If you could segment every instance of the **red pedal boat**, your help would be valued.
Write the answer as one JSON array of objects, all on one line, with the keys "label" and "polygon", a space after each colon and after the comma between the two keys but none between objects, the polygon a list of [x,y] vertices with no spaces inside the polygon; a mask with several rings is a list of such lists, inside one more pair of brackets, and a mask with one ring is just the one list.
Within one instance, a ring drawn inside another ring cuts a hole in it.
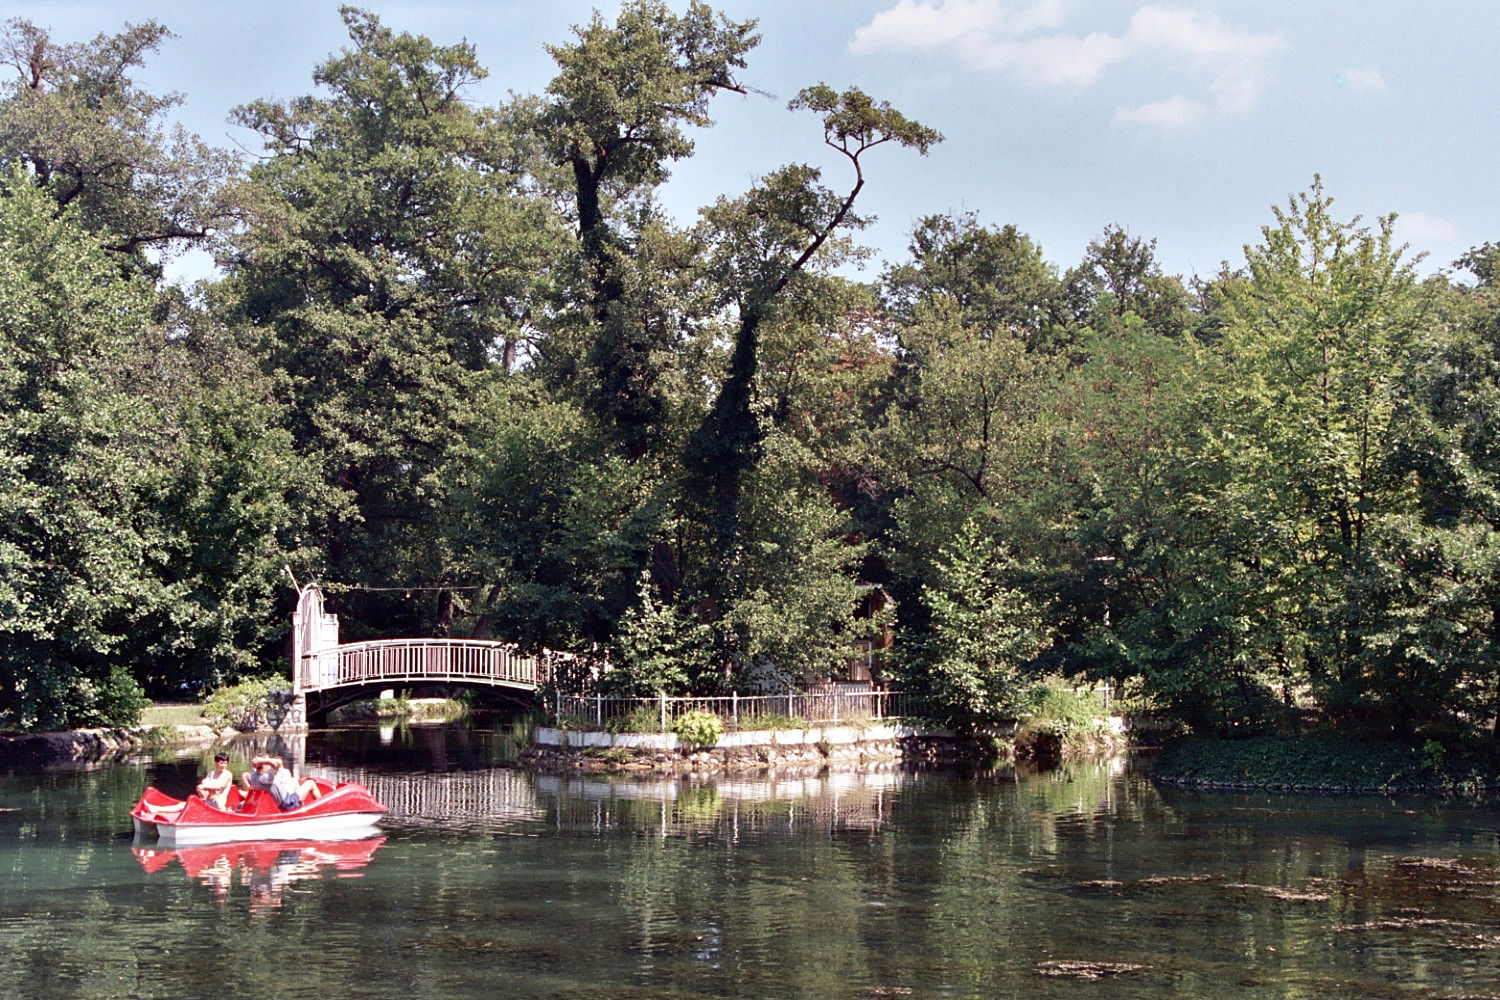
[{"label": "red pedal boat", "polygon": [[294,810],[281,811],[267,792],[256,790],[245,796],[237,785],[230,790],[227,809],[221,810],[196,796],[183,800],[172,798],[154,787],[148,787],[131,812],[137,838],[154,838],[165,847],[244,840],[345,839],[369,835],[386,810],[362,785],[353,782],[333,783],[315,778],[320,796]]}]

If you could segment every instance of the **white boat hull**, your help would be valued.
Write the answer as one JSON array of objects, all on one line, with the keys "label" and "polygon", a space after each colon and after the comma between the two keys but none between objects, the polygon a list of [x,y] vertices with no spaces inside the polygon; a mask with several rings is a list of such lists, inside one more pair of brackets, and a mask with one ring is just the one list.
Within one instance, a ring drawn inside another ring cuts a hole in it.
[{"label": "white boat hull", "polygon": [[158,844],[165,847],[218,843],[232,841],[279,839],[352,839],[375,833],[381,813],[343,813],[286,820],[273,820],[259,823],[195,824],[184,826],[166,823],[148,824],[136,820],[138,836],[151,836],[142,829],[153,825]]}]

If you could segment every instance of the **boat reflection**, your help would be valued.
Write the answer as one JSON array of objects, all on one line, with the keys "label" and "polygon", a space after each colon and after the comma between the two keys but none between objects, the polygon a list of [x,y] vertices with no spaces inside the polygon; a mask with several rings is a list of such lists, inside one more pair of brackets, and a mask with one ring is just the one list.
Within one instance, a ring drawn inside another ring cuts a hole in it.
[{"label": "boat reflection", "polygon": [[240,886],[248,888],[251,909],[280,906],[285,887],[293,882],[323,877],[323,869],[330,869],[338,877],[360,877],[355,872],[370,863],[376,850],[385,842],[385,836],[358,840],[332,841],[280,840],[238,842],[171,849],[137,846],[131,849],[147,873],[154,874],[168,868],[175,859],[188,877],[208,887],[218,902],[228,901],[238,871]]}]

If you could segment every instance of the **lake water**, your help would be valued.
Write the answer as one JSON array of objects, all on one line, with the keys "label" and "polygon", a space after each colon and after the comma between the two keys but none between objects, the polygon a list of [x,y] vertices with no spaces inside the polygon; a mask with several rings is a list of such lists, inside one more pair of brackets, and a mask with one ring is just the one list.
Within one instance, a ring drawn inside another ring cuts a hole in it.
[{"label": "lake water", "polygon": [[[1032,774],[1001,770],[975,776],[899,770],[717,780],[535,775],[505,766],[516,748],[491,731],[449,727],[319,732],[285,747],[308,773],[365,781],[392,809],[379,838],[353,843],[256,844],[167,852],[131,842],[127,810],[146,783],[186,795],[212,754],[0,775],[0,995],[8,997],[724,997],[1447,997],[1500,995],[1500,809],[1488,804],[1188,793],[1157,789],[1127,760]],[[1113,963],[1117,971],[1094,980],[1072,963]],[[263,743],[236,747],[236,770]]]}]

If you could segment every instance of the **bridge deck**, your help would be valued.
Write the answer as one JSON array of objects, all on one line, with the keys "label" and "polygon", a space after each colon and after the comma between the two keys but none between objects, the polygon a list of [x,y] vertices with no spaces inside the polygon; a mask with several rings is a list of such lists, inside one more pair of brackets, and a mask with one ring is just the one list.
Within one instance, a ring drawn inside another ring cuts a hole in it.
[{"label": "bridge deck", "polygon": [[298,690],[309,692],[386,682],[443,682],[487,684],[534,690],[551,679],[555,663],[569,657],[559,653],[526,654],[512,644],[485,640],[424,638],[375,640],[346,644],[309,653],[301,658],[296,680]]}]

